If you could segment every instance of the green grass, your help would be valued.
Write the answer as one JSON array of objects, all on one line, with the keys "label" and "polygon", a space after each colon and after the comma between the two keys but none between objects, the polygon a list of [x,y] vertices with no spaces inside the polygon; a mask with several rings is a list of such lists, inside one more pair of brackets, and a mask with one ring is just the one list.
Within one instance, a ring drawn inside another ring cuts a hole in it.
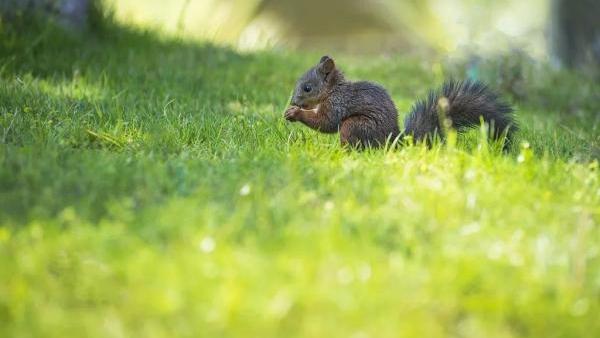
[{"label": "green grass", "polygon": [[[527,82],[528,98],[516,103],[521,130],[519,142],[505,155],[483,144],[476,130],[455,144],[360,152],[343,151],[336,136],[320,135],[301,126],[285,123],[282,115],[296,77],[319,58],[320,54],[271,52],[243,54],[224,48],[111,26],[101,34],[67,36],[52,29],[15,32],[4,26],[0,38],[0,337],[572,337],[600,336],[600,189],[598,159],[600,85],[578,75],[540,70]],[[401,111],[406,112],[415,98],[451,74],[435,62],[397,58],[359,58],[335,55],[350,78],[376,80],[388,88]]]}]

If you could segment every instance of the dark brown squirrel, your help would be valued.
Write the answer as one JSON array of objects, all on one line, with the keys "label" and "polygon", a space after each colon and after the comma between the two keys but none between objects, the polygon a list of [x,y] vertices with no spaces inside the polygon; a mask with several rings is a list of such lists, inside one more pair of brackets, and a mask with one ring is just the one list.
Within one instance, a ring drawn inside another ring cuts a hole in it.
[{"label": "dark brown squirrel", "polygon": [[482,119],[489,127],[489,137],[496,139],[506,136],[505,147],[518,127],[513,116],[513,109],[503,101],[483,83],[476,81],[448,81],[438,91],[430,91],[427,98],[416,102],[404,122],[405,130],[401,132],[398,126],[398,115],[395,105],[384,88],[377,84],[365,81],[355,82],[347,81],[341,71],[337,69],[333,59],[324,55],[317,65],[308,70],[298,81],[289,107],[285,113],[285,118],[289,121],[299,121],[311,128],[324,133],[335,133],[339,131],[342,145],[358,148],[378,147],[398,139],[402,141],[407,136],[411,136],[415,142],[425,142],[429,145],[436,136],[444,140],[447,125],[460,132],[480,125]]}]

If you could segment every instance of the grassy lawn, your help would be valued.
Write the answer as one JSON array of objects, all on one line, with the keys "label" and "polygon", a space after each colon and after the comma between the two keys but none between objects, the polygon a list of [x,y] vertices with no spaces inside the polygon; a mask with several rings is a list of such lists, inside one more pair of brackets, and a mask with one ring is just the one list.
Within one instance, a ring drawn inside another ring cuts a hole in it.
[{"label": "grassy lawn", "polygon": [[[321,56],[308,53],[265,52],[242,54],[228,49],[120,27],[110,27],[103,33],[74,38],[48,28],[17,33],[5,27],[0,32],[0,337],[598,337],[600,333],[600,179],[600,85],[577,75],[533,68],[526,98],[515,102],[521,127],[518,141],[506,155],[485,144],[477,131],[446,145],[360,152],[343,151],[336,136],[320,135],[297,124],[288,124],[281,118],[297,76]],[[414,99],[452,74],[443,64],[413,59],[335,55],[350,79],[370,79],[385,85],[402,113],[407,111]]]}]

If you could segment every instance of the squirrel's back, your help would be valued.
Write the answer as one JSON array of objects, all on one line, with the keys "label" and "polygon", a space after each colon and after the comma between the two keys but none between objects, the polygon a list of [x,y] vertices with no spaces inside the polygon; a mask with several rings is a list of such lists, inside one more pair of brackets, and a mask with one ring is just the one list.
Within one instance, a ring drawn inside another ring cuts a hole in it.
[{"label": "squirrel's back", "polygon": [[379,118],[379,115],[384,115],[388,119],[397,119],[397,110],[391,98],[385,89],[381,85],[367,81],[359,81],[355,82],[349,82],[344,86],[339,86],[342,88],[344,99],[344,104],[347,108],[349,112],[348,115],[361,114],[372,115]]},{"label": "squirrel's back", "polygon": [[416,141],[430,141],[434,134],[444,138],[443,118],[449,120],[451,127],[460,131],[480,125],[481,119],[489,125],[489,136],[496,140],[505,134],[509,141],[517,126],[513,116],[513,109],[499,98],[500,97],[480,81],[448,81],[437,91],[430,91],[427,99],[417,101],[409,114],[405,119],[405,129],[404,134],[413,136]]}]

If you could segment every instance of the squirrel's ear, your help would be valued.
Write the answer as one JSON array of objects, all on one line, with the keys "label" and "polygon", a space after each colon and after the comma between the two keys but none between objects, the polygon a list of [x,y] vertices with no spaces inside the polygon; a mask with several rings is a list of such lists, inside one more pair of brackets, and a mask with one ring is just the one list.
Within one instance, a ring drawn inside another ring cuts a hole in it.
[{"label": "squirrel's ear", "polygon": [[318,68],[319,72],[325,75],[327,75],[332,72],[335,68],[335,64],[333,59],[332,59],[328,56],[323,56],[320,61]]}]

